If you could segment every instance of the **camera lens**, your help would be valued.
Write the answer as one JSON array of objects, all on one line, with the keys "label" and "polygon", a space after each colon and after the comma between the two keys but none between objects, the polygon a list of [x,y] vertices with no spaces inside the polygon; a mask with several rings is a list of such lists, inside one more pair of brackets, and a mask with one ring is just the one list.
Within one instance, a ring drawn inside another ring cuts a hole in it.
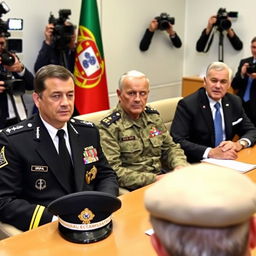
[{"label": "camera lens", "polygon": [[0,55],[1,57],[1,63],[4,65],[12,66],[15,62],[15,59],[13,55],[6,51],[5,51]]},{"label": "camera lens", "polygon": [[226,30],[230,28],[231,27],[231,23],[230,20],[226,19],[222,19],[220,22],[220,27],[224,30]]}]

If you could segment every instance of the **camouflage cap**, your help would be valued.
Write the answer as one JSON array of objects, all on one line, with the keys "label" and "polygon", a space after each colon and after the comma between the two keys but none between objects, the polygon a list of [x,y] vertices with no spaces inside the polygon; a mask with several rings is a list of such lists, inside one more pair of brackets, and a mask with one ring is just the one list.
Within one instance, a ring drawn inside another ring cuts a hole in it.
[{"label": "camouflage cap", "polygon": [[145,206],[152,216],[178,224],[202,227],[224,227],[241,223],[249,219],[256,211],[256,185],[245,175],[230,169],[208,164],[198,164],[189,166],[165,175],[161,180],[153,184],[145,193]]}]

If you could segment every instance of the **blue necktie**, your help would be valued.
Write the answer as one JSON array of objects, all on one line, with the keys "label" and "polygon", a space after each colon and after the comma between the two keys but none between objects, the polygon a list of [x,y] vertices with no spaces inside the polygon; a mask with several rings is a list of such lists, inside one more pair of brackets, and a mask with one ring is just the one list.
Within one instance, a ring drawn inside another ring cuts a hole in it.
[{"label": "blue necktie", "polygon": [[222,123],[222,119],[220,109],[220,104],[218,101],[214,106],[216,109],[214,122],[215,134],[215,146],[218,146],[223,139],[223,134]]},{"label": "blue necktie", "polygon": [[250,93],[253,80],[251,77],[248,77],[247,85],[243,98],[244,102],[246,102],[250,100]]}]

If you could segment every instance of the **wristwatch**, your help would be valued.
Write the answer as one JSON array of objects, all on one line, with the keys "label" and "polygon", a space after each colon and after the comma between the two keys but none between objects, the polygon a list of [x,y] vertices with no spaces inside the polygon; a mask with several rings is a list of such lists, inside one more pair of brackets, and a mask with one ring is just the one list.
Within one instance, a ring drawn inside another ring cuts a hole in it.
[{"label": "wristwatch", "polygon": [[248,145],[247,141],[243,140],[240,140],[238,141],[240,145],[241,145],[243,149],[247,147]]}]

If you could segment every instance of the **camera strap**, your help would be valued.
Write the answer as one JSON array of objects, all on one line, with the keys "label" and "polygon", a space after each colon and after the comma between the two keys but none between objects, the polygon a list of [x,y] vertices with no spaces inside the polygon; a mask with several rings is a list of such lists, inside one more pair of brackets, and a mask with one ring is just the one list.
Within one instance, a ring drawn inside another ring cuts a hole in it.
[{"label": "camera strap", "polygon": [[203,51],[204,53],[208,52],[209,49],[213,40],[213,37],[216,30],[216,27],[214,26],[211,31],[207,42]]},{"label": "camera strap", "polygon": [[[27,119],[27,115],[26,110],[23,99],[21,95],[10,95],[10,97],[15,115],[19,121],[21,121]],[[10,112],[10,109],[9,110]]]}]

